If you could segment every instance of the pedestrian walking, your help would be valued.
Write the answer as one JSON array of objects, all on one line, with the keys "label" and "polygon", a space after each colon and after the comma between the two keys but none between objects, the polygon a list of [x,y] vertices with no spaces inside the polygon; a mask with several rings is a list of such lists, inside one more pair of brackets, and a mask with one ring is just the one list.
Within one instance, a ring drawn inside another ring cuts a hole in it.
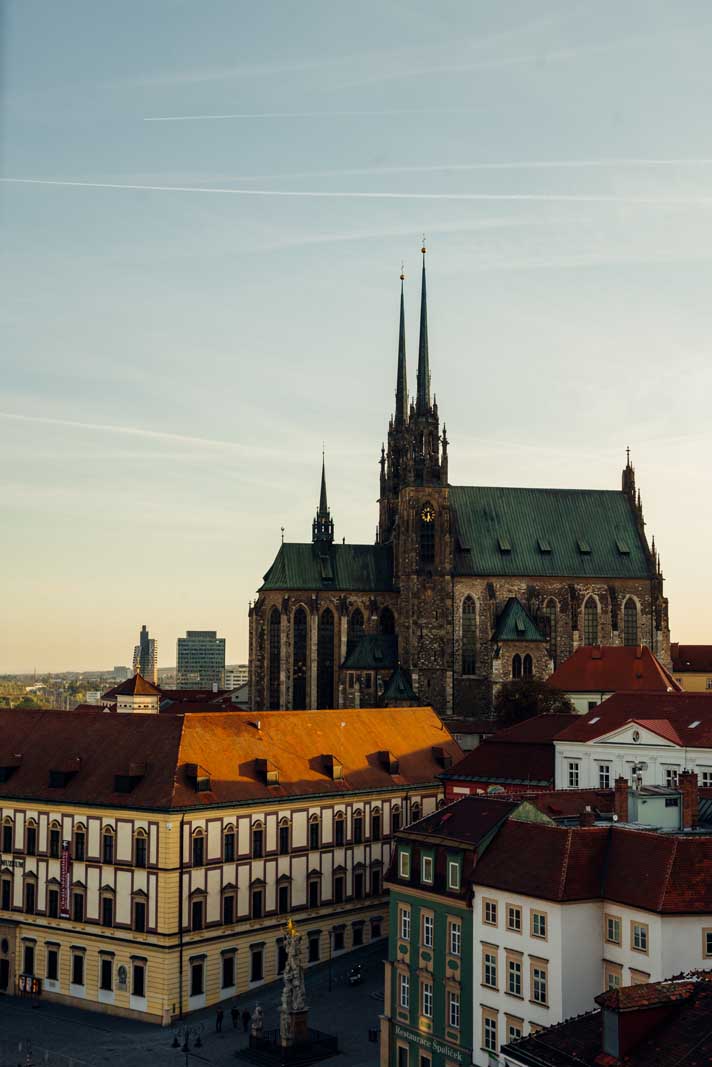
[{"label": "pedestrian walking", "polygon": [[231,1016],[233,1028],[234,1029],[238,1028],[240,1017],[239,1008],[234,1004],[231,1008]]},{"label": "pedestrian walking", "polygon": [[220,1033],[222,1030],[222,1026],[224,1014],[223,1007],[219,1006],[216,1012],[216,1032]]},{"label": "pedestrian walking", "polygon": [[250,1023],[251,1016],[249,1010],[245,1008],[242,1012],[242,1020],[243,1028],[244,1032],[248,1032]]}]

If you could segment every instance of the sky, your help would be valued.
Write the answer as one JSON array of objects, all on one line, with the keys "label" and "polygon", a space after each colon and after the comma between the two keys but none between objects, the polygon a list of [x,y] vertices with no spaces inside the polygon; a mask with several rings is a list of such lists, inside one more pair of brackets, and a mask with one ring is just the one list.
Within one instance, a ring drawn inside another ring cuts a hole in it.
[{"label": "sky", "polygon": [[404,262],[410,385],[415,386],[421,240],[427,235],[431,380],[450,439],[450,479],[457,484],[617,488],[629,444],[648,526],[662,555],[673,640],[712,643],[712,567],[709,560],[712,361],[712,65],[712,8],[706,0],[598,0],[379,2],[195,0],[3,0],[1,25],[0,206],[2,277],[0,288],[0,672],[105,668],[129,662],[142,623],[158,638],[160,666],[175,664],[175,640],[187,629],[215,629],[226,638],[228,663],[247,660],[247,609],[281,542],[307,540],[318,497],[322,444],[337,538],[371,543],[377,522],[378,458],[394,401],[400,265]]}]

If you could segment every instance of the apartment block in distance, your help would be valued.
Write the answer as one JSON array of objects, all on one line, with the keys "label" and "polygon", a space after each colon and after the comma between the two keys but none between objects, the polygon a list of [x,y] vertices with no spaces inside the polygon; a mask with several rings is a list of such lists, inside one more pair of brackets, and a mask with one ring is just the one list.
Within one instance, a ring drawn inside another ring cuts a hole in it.
[{"label": "apartment block in distance", "polygon": [[225,638],[218,638],[216,631],[188,631],[185,638],[178,638],[177,647],[176,688],[181,689],[189,689],[208,688],[223,689],[225,678]]}]

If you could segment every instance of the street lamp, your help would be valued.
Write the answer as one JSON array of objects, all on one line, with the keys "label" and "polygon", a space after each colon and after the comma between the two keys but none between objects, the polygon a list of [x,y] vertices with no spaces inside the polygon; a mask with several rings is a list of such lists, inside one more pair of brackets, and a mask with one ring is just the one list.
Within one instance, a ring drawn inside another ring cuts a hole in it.
[{"label": "street lamp", "polygon": [[202,1048],[202,1041],[201,1037],[204,1027],[202,1023],[192,1024],[194,1025],[185,1024],[176,1028],[173,1032],[173,1040],[171,1044],[172,1048],[180,1050],[185,1056],[185,1061],[186,1067],[188,1067],[190,1056],[193,1054],[194,1058],[203,1059],[203,1057],[197,1056],[190,1048],[190,1042],[193,1041],[193,1049],[198,1049]]}]

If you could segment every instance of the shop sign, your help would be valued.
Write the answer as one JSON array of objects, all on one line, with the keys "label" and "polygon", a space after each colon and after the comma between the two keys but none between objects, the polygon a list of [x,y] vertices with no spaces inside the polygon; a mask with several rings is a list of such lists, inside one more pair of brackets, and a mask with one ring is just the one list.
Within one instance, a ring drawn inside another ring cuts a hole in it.
[{"label": "shop sign", "polygon": [[413,1032],[395,1023],[394,1028],[395,1035],[427,1051],[441,1055],[454,1062],[462,1064],[469,1064],[471,1060],[470,1050],[441,1042],[438,1038],[426,1034]]}]

